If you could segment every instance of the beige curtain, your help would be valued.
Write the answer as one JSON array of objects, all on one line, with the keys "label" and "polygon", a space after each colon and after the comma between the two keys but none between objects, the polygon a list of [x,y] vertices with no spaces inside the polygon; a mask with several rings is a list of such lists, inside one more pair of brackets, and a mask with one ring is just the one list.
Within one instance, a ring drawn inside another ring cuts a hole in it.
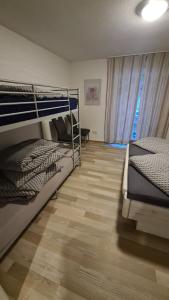
[{"label": "beige curtain", "polygon": [[105,142],[112,143],[128,143],[131,138],[132,129],[136,106],[138,94],[139,85],[141,73],[143,60],[143,56],[129,56],[125,57],[119,57],[108,59],[107,64],[107,91],[106,102],[105,125]]},{"label": "beige curtain", "polygon": [[160,113],[159,121],[158,124],[156,132],[156,136],[166,138],[167,134],[169,131],[169,83],[168,81],[168,86],[166,92],[163,103]]},{"label": "beige curtain", "polygon": [[140,103],[140,112],[137,127],[137,139],[144,137],[150,136],[154,136],[165,137],[167,131],[169,120],[168,121],[169,105],[169,92],[168,88],[169,84],[169,52],[165,53],[159,53],[144,55],[143,58],[142,73],[143,71],[143,80],[142,84],[143,88],[141,92]]}]

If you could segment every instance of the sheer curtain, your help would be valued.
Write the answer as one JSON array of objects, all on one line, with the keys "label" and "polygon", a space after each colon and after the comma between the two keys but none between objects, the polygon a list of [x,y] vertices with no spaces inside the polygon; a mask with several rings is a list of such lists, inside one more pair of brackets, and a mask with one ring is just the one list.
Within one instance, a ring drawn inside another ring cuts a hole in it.
[{"label": "sheer curtain", "polygon": [[168,119],[169,109],[169,53],[168,52],[166,53],[157,53],[153,54],[143,55],[143,63],[142,68],[143,76],[143,80],[142,84],[143,88],[141,92],[140,99],[140,110],[138,122],[137,127],[137,139],[148,136],[154,136],[165,137],[169,121]]},{"label": "sheer curtain", "polygon": [[128,143],[131,138],[132,131],[138,97],[140,98],[139,115],[136,128],[137,139],[144,137],[151,136],[166,137],[169,126],[169,52],[159,53],[135,56],[120,57],[108,59],[107,66],[108,70],[107,79],[107,93],[106,102],[105,125],[105,142],[112,143]]},{"label": "sheer curtain", "polygon": [[164,99],[164,101],[160,112],[160,116],[156,132],[156,134],[159,137],[167,138],[166,137],[169,130],[169,83],[168,81],[168,85]]},{"label": "sheer curtain", "polygon": [[109,59],[108,58],[107,65],[108,72],[107,77],[107,91],[106,102],[105,125],[105,142],[112,143],[120,143],[127,144],[131,138],[132,128],[135,115],[138,93],[140,79],[143,61],[143,56],[127,56],[125,57],[117,57]]}]

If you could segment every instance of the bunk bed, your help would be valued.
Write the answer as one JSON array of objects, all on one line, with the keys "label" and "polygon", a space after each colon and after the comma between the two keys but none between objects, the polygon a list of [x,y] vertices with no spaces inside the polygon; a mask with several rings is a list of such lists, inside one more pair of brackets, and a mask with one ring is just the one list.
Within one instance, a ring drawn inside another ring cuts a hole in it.
[{"label": "bunk bed", "polygon": [[[59,150],[67,149],[57,162],[57,168],[59,171],[53,174],[49,180],[44,184],[40,190],[30,201],[22,202],[12,199],[9,201],[0,201],[0,258],[4,255],[9,248],[42,208],[76,166],[80,165],[81,144],[80,133],[79,106],[79,93],[78,89],[74,89],[60,88],[53,86],[37,85],[4,80],[0,80],[0,133],[4,133],[10,130],[19,128],[38,123],[42,124],[43,138],[50,140],[51,135],[46,129],[46,122],[49,123],[52,119],[69,114],[72,121],[71,123],[72,141],[68,144],[60,144],[55,147],[60,147]],[[75,126],[73,123],[72,113],[77,113],[77,122],[76,126],[79,128],[78,139],[74,135],[73,127]],[[0,170],[3,164],[1,159]],[[31,132],[28,137],[31,138]],[[25,143],[27,139],[25,135]]]}]

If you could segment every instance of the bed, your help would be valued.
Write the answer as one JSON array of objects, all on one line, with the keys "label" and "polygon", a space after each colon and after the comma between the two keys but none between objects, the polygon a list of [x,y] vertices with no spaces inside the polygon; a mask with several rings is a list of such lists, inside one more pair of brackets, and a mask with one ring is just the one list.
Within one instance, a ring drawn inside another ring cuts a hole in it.
[{"label": "bed", "polygon": [[136,222],[136,229],[153,234],[165,238],[169,238],[169,233],[168,229],[169,223],[169,196],[161,190],[151,182],[141,173],[133,166],[129,164],[129,157],[133,156],[142,155],[152,154],[152,152],[141,148],[131,143],[127,147],[125,164],[123,182],[123,204],[122,213],[123,217],[137,221]]},{"label": "bed", "polygon": [[[43,187],[38,195],[31,201],[26,204],[19,204],[9,203],[1,207],[0,208],[0,259],[4,254],[23,231],[43,207],[54,193],[56,192],[59,187],[71,172],[72,172],[73,168],[72,150],[70,150],[65,157],[60,160],[59,164],[63,166],[62,171],[58,173],[49,180]],[[76,158],[78,155],[76,152]]]}]

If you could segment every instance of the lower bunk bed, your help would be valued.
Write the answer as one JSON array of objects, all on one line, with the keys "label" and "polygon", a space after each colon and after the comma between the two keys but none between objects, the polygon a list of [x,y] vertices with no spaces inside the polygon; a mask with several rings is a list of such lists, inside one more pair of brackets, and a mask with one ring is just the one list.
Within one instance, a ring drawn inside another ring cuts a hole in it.
[{"label": "lower bunk bed", "polygon": [[123,180],[123,202],[122,213],[123,217],[136,221],[136,229],[145,232],[159,236],[165,238],[169,238],[169,196],[156,186],[132,165],[130,163],[130,157],[135,156],[139,156],[151,154],[155,154],[148,150],[141,148],[134,144],[130,143],[127,147]]},{"label": "lower bunk bed", "polygon": [[[61,166],[61,171],[57,173],[52,177],[49,180],[42,188],[38,194],[26,204],[15,203],[13,202],[1,205],[0,208],[0,258],[2,258],[5,253],[24,230],[38,213],[57,190],[63,182],[70,174],[74,168],[73,159],[73,151],[70,149],[65,155],[64,157],[60,159],[57,163],[57,167]],[[77,152],[74,154],[74,158],[78,160],[78,154]]]}]

